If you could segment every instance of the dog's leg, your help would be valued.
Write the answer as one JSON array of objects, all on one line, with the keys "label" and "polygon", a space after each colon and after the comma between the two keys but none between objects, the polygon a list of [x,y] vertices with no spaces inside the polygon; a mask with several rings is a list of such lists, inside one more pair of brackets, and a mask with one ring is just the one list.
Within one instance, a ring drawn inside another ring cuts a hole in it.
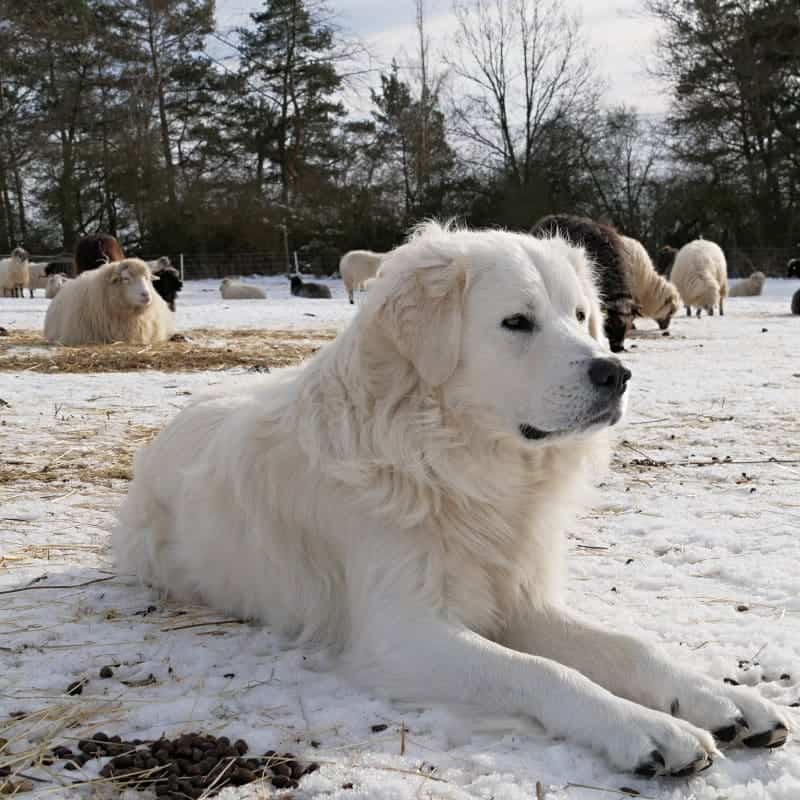
[{"label": "dog's leg", "polygon": [[[343,667],[356,678],[361,670],[363,679],[399,699],[430,700],[463,706],[477,706],[491,713],[524,715],[535,718],[553,735],[569,738],[603,752],[616,768],[648,776],[659,774],[688,775],[707,767],[716,751],[712,735],[684,721],[617,697],[574,670],[548,659],[516,652],[455,624],[430,619],[412,623],[388,624],[382,619],[376,647],[370,647],[363,635],[359,644],[368,650],[354,653],[351,661],[346,655]],[[367,673],[363,673],[364,658],[370,665]]]},{"label": "dog's leg", "polygon": [[516,613],[503,641],[508,647],[552,659],[575,669],[615,694],[646,706],[681,717],[702,728],[712,731],[718,741],[727,745],[741,742],[750,747],[775,747],[783,744],[788,736],[789,721],[776,706],[750,688],[732,686],[719,682],[674,662],[657,648],[635,637],[610,631],[583,620],[565,609],[552,606],[542,608],[526,605]]}]

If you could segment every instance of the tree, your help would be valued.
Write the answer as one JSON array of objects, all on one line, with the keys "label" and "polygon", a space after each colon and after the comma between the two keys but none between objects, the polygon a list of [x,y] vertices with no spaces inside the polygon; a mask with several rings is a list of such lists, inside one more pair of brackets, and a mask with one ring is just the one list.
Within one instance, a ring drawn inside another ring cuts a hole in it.
[{"label": "tree", "polygon": [[276,170],[280,202],[287,211],[295,199],[294,193],[301,182],[316,173],[322,177],[335,157],[336,126],[344,115],[344,108],[335,96],[343,84],[334,64],[340,54],[336,50],[333,28],[323,19],[323,6],[313,6],[305,0],[265,0],[264,10],[250,15],[255,27],[240,29],[241,49],[241,72],[250,111],[241,121],[245,139],[254,150],[257,181],[270,181],[266,168],[269,164]]},{"label": "tree", "polygon": [[378,145],[384,157],[383,173],[388,183],[397,185],[394,190],[401,196],[404,212],[402,227],[424,216],[437,214],[441,211],[442,199],[454,162],[454,154],[446,140],[444,115],[437,107],[437,96],[424,88],[419,99],[413,99],[410,86],[400,78],[398,64],[394,62],[391,73],[381,75],[381,92],[372,91],[372,100],[377,108],[372,113],[374,119]]},{"label": "tree", "polygon": [[734,236],[758,244],[792,244],[800,235],[800,103],[800,21],[795,0],[647,0],[648,10],[663,22],[665,32],[659,44],[657,74],[672,85],[673,105],[670,117],[674,132],[676,158],[695,167],[707,181],[747,196],[750,205],[734,223]]},{"label": "tree", "polygon": [[588,58],[584,51],[578,19],[564,11],[559,0],[455,0],[454,7],[458,28],[455,38],[456,48],[448,59],[455,80],[452,110],[456,131],[463,141],[472,147],[472,161],[476,167],[500,168],[518,185],[525,186],[532,182],[549,132],[566,124],[578,126],[593,116],[599,94],[599,86]]},{"label": "tree", "polygon": [[650,237],[649,225],[654,198],[653,188],[659,161],[664,155],[661,144],[663,140],[652,127],[645,124],[636,111],[623,106],[609,111],[600,122],[584,136],[581,154],[583,164],[592,183],[595,198],[591,215],[606,219],[634,238],[644,240]]}]

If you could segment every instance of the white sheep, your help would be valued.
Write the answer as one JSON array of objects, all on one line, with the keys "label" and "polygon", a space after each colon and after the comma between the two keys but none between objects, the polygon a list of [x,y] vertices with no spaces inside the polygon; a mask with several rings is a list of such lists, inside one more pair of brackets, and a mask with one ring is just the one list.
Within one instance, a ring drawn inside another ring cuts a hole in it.
[{"label": "white sheep", "polygon": [[680,296],[676,287],[657,273],[645,248],[639,241],[630,237],[622,236],[622,241],[626,256],[622,263],[629,289],[634,300],[638,304],[640,316],[656,320],[660,329],[665,331],[669,326],[670,320],[680,306]]},{"label": "white sheep", "polygon": [[142,344],[151,344],[166,341],[174,333],[174,317],[163,300],[153,288],[151,273],[146,263],[138,259],[131,258],[109,263],[83,273],[79,277],[64,284],[50,304],[46,313],[44,331],[48,342],[70,345],[122,342]]},{"label": "white sheep", "polygon": [[266,298],[266,293],[264,289],[254,284],[249,284],[229,278],[225,278],[220,285],[219,289],[223,299],[262,299]]},{"label": "white sheep", "polygon": [[45,272],[49,264],[41,263],[29,263],[29,279],[27,285],[30,297],[34,297],[35,290],[40,289],[47,289],[49,275]]},{"label": "white sheep", "polygon": [[712,316],[715,308],[718,304],[720,316],[724,315],[723,300],[728,295],[727,267],[724,253],[718,245],[708,240],[698,239],[683,246],[676,255],[670,278],[677,288],[687,309],[687,315],[691,317],[691,307],[695,306],[698,318],[703,308]]},{"label": "white sheep", "polygon": [[11,254],[10,258],[0,260],[0,285],[3,291],[3,296],[24,297],[24,288],[28,286],[30,266],[28,262],[28,253],[22,248],[17,247]]},{"label": "white sheep", "polygon": [[756,271],[747,278],[738,281],[730,287],[728,297],[742,297],[757,296],[761,295],[766,279],[765,274],[760,271]]},{"label": "white sheep", "polygon": [[353,250],[345,254],[340,261],[339,271],[349,298],[349,303],[354,304],[353,294],[355,290],[363,287],[366,281],[375,276],[382,260],[386,254],[365,250]]},{"label": "white sheep", "polygon": [[45,289],[45,297],[48,299],[53,299],[59,292],[62,287],[68,282],[69,278],[63,274],[59,273],[47,276],[47,279]]}]

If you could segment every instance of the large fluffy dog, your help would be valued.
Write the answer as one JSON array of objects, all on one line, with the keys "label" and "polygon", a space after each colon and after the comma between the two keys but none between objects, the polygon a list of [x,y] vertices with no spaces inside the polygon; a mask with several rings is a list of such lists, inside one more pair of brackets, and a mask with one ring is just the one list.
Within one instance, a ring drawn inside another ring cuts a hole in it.
[{"label": "large fluffy dog", "polygon": [[712,730],[722,742],[771,747],[786,740],[786,722],[774,706],[749,689],[724,685],[674,664],[647,643],[603,630],[573,614],[559,601],[564,530],[606,454],[606,429],[622,417],[628,372],[598,341],[603,320],[584,252],[557,238],[541,240],[512,233],[451,231],[429,224],[387,257],[352,325],[305,366],[271,376],[247,393],[205,398],[186,409],[137,457],[135,476],[114,537],[119,565],[179,597],[199,598],[225,611],[260,618],[295,640],[328,647],[348,677],[400,700],[476,704],[484,713],[535,717],[552,733],[593,746],[619,768],[647,774],[689,774],[707,766],[716,750]]}]

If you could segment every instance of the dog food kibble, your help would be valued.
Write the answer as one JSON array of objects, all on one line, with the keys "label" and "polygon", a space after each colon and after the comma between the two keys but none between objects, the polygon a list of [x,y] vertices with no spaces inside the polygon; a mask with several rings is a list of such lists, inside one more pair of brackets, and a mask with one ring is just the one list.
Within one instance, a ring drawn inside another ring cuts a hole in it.
[{"label": "dog food kibble", "polygon": [[79,754],[74,754],[70,748],[59,745],[51,750],[51,758],[63,760],[63,769],[76,770],[92,758],[112,757],[100,770],[101,776],[127,788],[155,792],[156,797],[173,800],[214,796],[225,786],[239,786],[262,780],[279,789],[297,788],[302,777],[320,768],[316,762],[302,765],[292,753],[277,753],[271,750],[260,757],[243,758],[249,748],[246,741],[238,739],[231,745],[230,738],[192,733],[184,734],[172,739],[162,738],[155,741],[128,740],[98,732],[78,742]]}]

